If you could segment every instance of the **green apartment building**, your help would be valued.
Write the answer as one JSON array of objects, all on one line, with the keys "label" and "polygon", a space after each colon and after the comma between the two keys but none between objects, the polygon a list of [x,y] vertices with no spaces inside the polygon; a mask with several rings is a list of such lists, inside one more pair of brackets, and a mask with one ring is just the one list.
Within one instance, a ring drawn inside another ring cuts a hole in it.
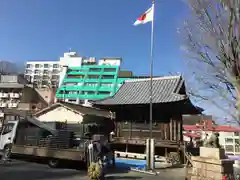
[{"label": "green apartment building", "polygon": [[79,67],[68,67],[60,86],[56,93],[56,98],[59,100],[63,100],[69,102],[76,103],[80,103],[85,100],[96,100],[103,99],[108,97],[113,96],[120,87],[125,80],[130,79],[131,76],[119,77],[120,71],[120,67],[121,59],[111,58],[105,58],[100,60],[98,64],[94,63],[83,63],[83,65]]}]

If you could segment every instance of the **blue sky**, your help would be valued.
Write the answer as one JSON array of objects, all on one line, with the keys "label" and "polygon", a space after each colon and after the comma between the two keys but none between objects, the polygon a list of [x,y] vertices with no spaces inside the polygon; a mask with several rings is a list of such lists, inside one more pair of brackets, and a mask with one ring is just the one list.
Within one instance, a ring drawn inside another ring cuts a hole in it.
[{"label": "blue sky", "polygon": [[[132,25],[136,19],[151,5],[151,0],[48,0],[1,0],[0,13],[0,59],[21,62],[28,60],[39,60],[43,59],[50,60],[58,59],[66,51],[71,48],[83,55],[99,57],[108,56],[123,56],[123,68],[132,70],[137,74],[149,74],[150,30],[150,24],[143,25],[136,27]],[[181,63],[179,35],[176,30],[182,23],[185,10],[184,5],[181,0],[157,0],[156,5],[155,38],[154,61],[154,74],[161,75],[170,72],[178,72],[182,71]]]},{"label": "blue sky", "polygon": [[[60,56],[71,48],[75,51],[84,56],[105,57],[112,57],[119,56],[123,57],[123,64],[122,68],[126,70],[131,70],[137,75],[149,74],[150,35],[151,29],[151,23],[135,27],[131,24],[146,10],[151,6],[151,0],[20,0],[0,0],[0,59],[19,63],[23,63],[28,60],[58,60]],[[154,74],[157,75],[167,75],[170,73],[184,72],[184,68],[183,61],[184,57],[180,49],[181,43],[181,37],[177,32],[177,28],[181,27],[187,15],[187,8],[182,0],[156,0],[155,19]]]}]

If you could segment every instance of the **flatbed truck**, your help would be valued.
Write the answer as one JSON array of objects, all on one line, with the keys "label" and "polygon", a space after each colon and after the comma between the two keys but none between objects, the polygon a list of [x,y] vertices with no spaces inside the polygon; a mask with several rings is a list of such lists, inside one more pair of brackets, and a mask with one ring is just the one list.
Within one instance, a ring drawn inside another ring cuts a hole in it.
[{"label": "flatbed truck", "polygon": [[[2,152],[3,156],[8,158],[11,155],[15,155],[28,156],[38,158],[42,158],[47,159],[48,165],[51,167],[57,167],[62,160],[75,161],[79,161],[87,164],[88,162],[87,148],[90,140],[88,139],[82,139],[79,143],[77,147],[73,148],[52,148],[45,145],[40,144],[36,145],[26,144],[18,144],[17,140],[18,132],[21,128],[20,124],[24,121],[29,123],[42,129],[46,132],[44,138],[46,139],[50,137],[56,136],[56,130],[32,117],[28,117],[23,120],[21,119],[10,121],[3,125],[0,136],[0,149]],[[115,156],[110,156],[113,158]]]}]

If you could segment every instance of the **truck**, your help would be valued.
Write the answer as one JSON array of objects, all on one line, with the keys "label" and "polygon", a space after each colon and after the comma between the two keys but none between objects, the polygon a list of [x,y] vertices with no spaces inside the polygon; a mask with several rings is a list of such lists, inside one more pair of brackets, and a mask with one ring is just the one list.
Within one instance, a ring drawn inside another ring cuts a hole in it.
[{"label": "truck", "polygon": [[[25,117],[15,116],[15,120],[9,120],[3,124],[0,134],[0,150],[4,158],[8,158],[12,155],[16,155],[27,156],[33,158],[41,158],[46,159],[49,166],[52,167],[57,167],[63,160],[74,161],[79,161],[85,164],[89,163],[88,162],[88,155],[87,148],[92,136],[95,134],[100,134],[104,136],[101,143],[109,143],[109,136],[111,130],[105,128],[107,127],[96,122],[77,124],[74,131],[68,128],[68,123],[58,123],[54,122],[50,125],[42,122],[35,118],[30,116]],[[111,155],[112,159],[114,163],[114,156]],[[54,128],[52,124],[56,124]]]}]

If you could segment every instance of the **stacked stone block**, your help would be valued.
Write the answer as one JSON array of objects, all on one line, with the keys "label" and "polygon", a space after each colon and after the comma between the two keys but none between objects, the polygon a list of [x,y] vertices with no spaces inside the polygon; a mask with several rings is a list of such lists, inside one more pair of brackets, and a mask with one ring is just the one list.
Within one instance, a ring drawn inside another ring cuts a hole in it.
[{"label": "stacked stone block", "polygon": [[224,149],[218,148],[217,148],[200,147],[200,156],[192,156],[192,164],[193,166],[190,173],[188,175],[188,179],[191,180],[222,180],[224,176],[226,176],[231,177],[234,173],[234,169],[233,167],[234,161],[226,158]]}]

